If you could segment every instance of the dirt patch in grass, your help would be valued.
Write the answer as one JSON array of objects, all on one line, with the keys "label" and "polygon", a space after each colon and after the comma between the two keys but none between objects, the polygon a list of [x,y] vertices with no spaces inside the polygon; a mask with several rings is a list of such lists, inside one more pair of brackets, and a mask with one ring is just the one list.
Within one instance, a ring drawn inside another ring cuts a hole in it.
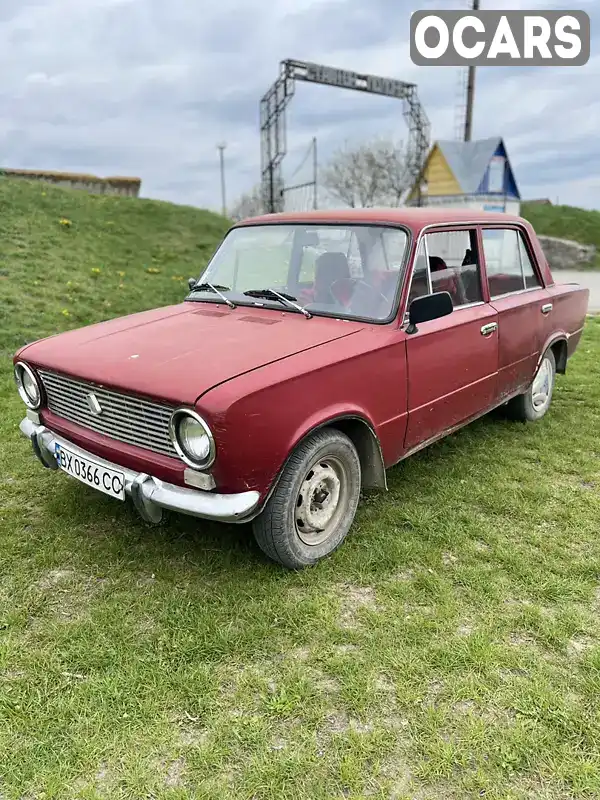
[{"label": "dirt patch in grass", "polygon": [[468,623],[464,623],[458,626],[456,631],[457,635],[463,637],[467,637],[472,634],[474,630],[474,626]]},{"label": "dirt patch in grass", "polygon": [[374,589],[369,586],[359,586],[347,583],[337,586],[337,591],[341,598],[341,602],[340,627],[347,629],[356,629],[361,623],[360,618],[360,614],[363,609],[374,611],[378,611],[379,607],[376,601],[376,594]]},{"label": "dirt patch in grass", "polygon": [[326,734],[341,734],[349,731],[353,731],[357,733],[368,733],[372,731],[374,726],[372,722],[363,722],[349,716],[346,712],[334,710],[329,712],[326,718],[322,731]]},{"label": "dirt patch in grass", "polygon": [[76,571],[69,569],[54,569],[47,572],[38,580],[37,585],[43,592],[62,584],[73,582],[80,577]]},{"label": "dirt patch in grass", "polygon": [[528,647],[535,646],[537,643],[535,638],[531,635],[525,632],[514,632],[509,635],[508,639],[508,643],[512,646],[517,647]]},{"label": "dirt patch in grass", "polygon": [[396,687],[394,683],[386,674],[381,674],[376,676],[374,683],[375,689],[379,692],[383,694],[392,694],[396,692]]},{"label": "dirt patch in grass", "polygon": [[567,644],[567,652],[569,656],[574,657],[580,656],[597,645],[597,641],[588,636],[578,636],[578,637],[571,638]]},{"label": "dirt patch in grass", "polygon": [[181,787],[183,785],[186,768],[186,763],[184,757],[179,757],[170,763],[167,768],[164,783],[167,788],[174,789]]},{"label": "dirt patch in grass", "polygon": [[415,579],[415,571],[412,569],[406,569],[395,574],[392,578],[393,581],[403,583],[407,583]]},{"label": "dirt patch in grass", "polygon": [[31,627],[35,629],[44,624],[49,617],[54,621],[65,623],[70,623],[83,621],[89,617],[90,606],[102,591],[106,583],[106,579],[89,576],[72,569],[62,568],[47,571],[38,579],[32,587],[32,594],[35,599],[34,608],[40,612],[33,616],[30,621]]},{"label": "dirt patch in grass", "polygon": [[341,644],[339,645],[334,645],[333,650],[338,655],[347,655],[354,652],[358,651],[358,646],[353,644]]},{"label": "dirt patch in grass", "polygon": [[310,658],[311,654],[311,648],[307,647],[298,647],[281,656],[284,658],[288,658],[293,661],[300,662],[305,662]]},{"label": "dirt patch in grass", "polygon": [[315,681],[316,687],[322,692],[326,694],[331,694],[338,693],[341,688],[339,681],[336,679],[318,672]]},{"label": "dirt patch in grass", "polygon": [[[97,769],[94,775],[90,778],[79,777],[72,783],[72,787],[73,794],[77,797],[81,796],[85,797],[90,796],[102,798],[111,796],[111,792],[115,781],[107,765],[101,764]],[[37,800],[44,795],[36,795]],[[88,796],[89,791],[94,793]]]},{"label": "dirt patch in grass", "polygon": [[442,555],[442,564],[445,566],[451,566],[455,565],[458,561],[458,557],[450,552],[443,552]]}]

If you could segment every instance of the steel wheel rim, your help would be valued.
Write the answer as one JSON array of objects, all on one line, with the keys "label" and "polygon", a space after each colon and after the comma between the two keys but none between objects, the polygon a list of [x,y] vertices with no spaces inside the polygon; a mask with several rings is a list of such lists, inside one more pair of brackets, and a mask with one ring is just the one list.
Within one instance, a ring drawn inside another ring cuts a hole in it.
[{"label": "steel wheel rim", "polygon": [[549,358],[544,358],[534,379],[532,390],[532,403],[535,411],[538,412],[542,410],[548,405],[552,389],[552,385],[553,373],[551,364]]},{"label": "steel wheel rim", "polygon": [[338,458],[333,456],[326,456],[315,461],[305,475],[297,495],[294,511],[294,520],[296,532],[299,538],[306,546],[317,546],[328,540],[337,528],[348,502],[349,484],[347,469]]}]

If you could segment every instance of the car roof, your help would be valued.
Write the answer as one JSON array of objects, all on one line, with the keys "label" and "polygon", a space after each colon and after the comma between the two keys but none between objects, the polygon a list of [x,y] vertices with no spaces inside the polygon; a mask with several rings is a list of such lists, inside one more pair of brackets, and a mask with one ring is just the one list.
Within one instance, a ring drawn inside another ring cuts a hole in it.
[{"label": "car roof", "polygon": [[527,225],[527,221],[518,216],[500,212],[482,211],[475,209],[460,209],[433,207],[402,207],[400,208],[383,208],[335,209],[267,214],[251,218],[238,222],[236,226],[263,224],[303,223],[382,224],[405,225],[416,231],[433,224],[464,223],[507,223]]}]

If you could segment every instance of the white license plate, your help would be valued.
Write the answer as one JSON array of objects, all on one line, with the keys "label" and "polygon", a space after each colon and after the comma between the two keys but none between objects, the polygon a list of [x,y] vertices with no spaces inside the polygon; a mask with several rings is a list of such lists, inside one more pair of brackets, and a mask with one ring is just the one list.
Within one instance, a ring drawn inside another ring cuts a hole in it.
[{"label": "white license plate", "polygon": [[121,500],[125,500],[125,479],[123,473],[108,468],[89,458],[80,456],[57,442],[55,448],[55,455],[59,468],[71,476],[92,487],[114,498]]}]

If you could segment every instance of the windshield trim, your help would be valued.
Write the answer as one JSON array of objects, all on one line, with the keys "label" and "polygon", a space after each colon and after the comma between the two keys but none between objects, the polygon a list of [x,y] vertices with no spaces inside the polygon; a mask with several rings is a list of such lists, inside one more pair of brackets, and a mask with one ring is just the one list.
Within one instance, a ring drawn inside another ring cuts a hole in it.
[{"label": "windshield trim", "polygon": [[[399,229],[405,232],[407,240],[404,256],[399,271],[402,280],[398,280],[390,314],[384,319],[375,319],[371,317],[355,316],[343,316],[338,313],[307,308],[311,315],[351,322],[360,322],[376,325],[389,325],[398,319],[403,290],[407,277],[407,273],[415,237],[410,227],[404,223],[394,222],[361,221],[351,222],[340,219],[329,219],[325,221],[305,221],[279,220],[255,222],[248,220],[234,225],[229,229],[212,255],[198,279],[199,282],[231,233],[241,228],[281,226],[326,227],[361,227],[391,229]],[[296,314],[300,313],[277,302],[261,298],[260,303],[250,302],[234,299],[236,306],[262,307]],[[200,301],[225,304],[212,295]],[[190,292],[183,300],[188,301],[192,293]]]}]

